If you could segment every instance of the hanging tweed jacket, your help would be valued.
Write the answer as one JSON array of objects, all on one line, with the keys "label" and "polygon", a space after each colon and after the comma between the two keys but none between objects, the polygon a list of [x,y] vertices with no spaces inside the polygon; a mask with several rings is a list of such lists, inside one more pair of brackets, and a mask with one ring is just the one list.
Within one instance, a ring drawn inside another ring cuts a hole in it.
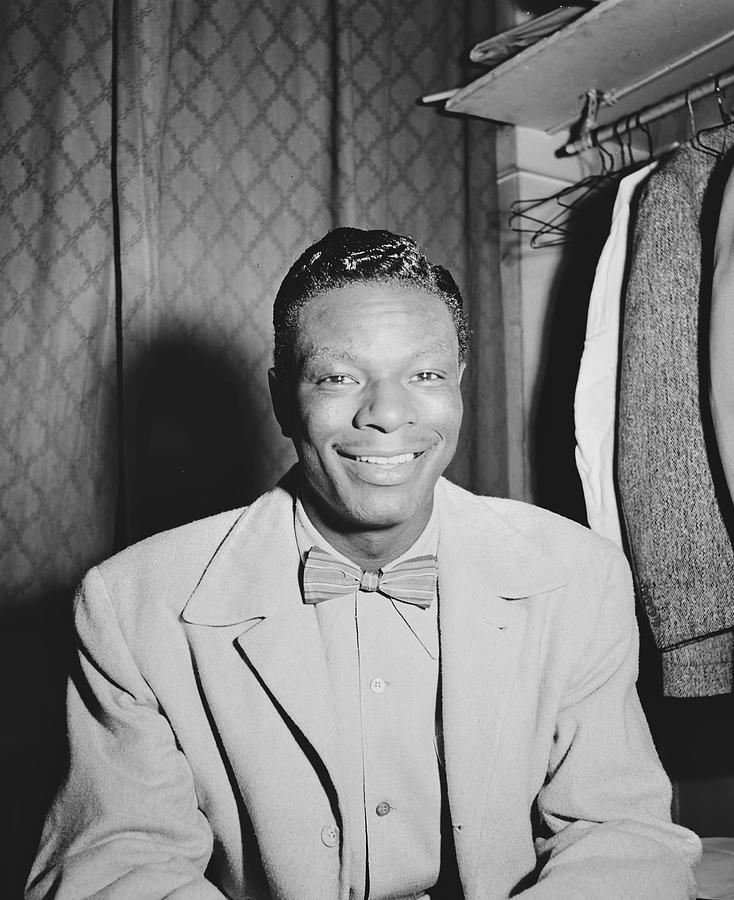
[{"label": "hanging tweed jacket", "polygon": [[[625,304],[620,364],[620,395],[617,462],[620,499],[637,587],[663,660],[663,689],[667,696],[690,697],[726,693],[732,690],[732,628],[734,624],[734,553],[720,507],[710,461],[711,447],[710,416],[701,381],[708,334],[698,334],[709,313],[712,248],[721,198],[722,161],[689,145],[679,150],[652,175],[641,198],[635,226]],[[717,140],[730,146],[734,139],[733,127],[719,130]]]}]

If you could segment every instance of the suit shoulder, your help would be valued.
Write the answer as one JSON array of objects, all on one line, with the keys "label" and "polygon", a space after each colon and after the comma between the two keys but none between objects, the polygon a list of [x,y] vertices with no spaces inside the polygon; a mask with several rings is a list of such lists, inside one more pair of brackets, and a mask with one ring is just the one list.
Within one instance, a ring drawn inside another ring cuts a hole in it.
[{"label": "suit shoulder", "polygon": [[575,553],[583,556],[590,553],[625,561],[626,557],[620,548],[610,540],[592,531],[588,526],[541,507],[525,502],[499,498],[491,498],[494,511],[519,530],[539,541],[548,552],[567,556],[570,548],[575,548]]},{"label": "suit shoulder", "polygon": [[586,526],[572,519],[528,502],[498,497],[479,497],[492,512],[520,530],[542,535],[547,532],[551,534],[560,531],[561,534],[570,536],[577,540],[587,541],[601,545],[610,544],[609,541],[596,534]]},{"label": "suit shoulder", "polygon": [[467,512],[474,515],[478,527],[482,527],[482,516],[488,528],[498,519],[507,527],[518,532],[536,544],[545,552],[572,566],[591,560],[597,562],[601,559],[608,559],[611,564],[627,566],[626,557],[620,548],[611,541],[595,533],[588,527],[557,513],[527,502],[500,497],[477,495],[446,482],[450,492],[461,505],[465,505]]},{"label": "suit shoulder", "polygon": [[98,565],[97,570],[112,597],[132,593],[138,596],[167,587],[179,592],[193,589],[213,555],[245,511],[246,507],[227,511],[155,534],[129,546]]}]

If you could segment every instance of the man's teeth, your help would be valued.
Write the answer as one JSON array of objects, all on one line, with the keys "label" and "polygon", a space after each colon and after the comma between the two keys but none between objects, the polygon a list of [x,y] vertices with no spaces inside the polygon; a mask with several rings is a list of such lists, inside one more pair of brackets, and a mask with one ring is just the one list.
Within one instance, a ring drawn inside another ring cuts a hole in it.
[{"label": "man's teeth", "polygon": [[414,460],[416,453],[407,453],[405,454],[390,457],[376,456],[355,456],[357,461],[369,463],[382,466],[395,466]]}]

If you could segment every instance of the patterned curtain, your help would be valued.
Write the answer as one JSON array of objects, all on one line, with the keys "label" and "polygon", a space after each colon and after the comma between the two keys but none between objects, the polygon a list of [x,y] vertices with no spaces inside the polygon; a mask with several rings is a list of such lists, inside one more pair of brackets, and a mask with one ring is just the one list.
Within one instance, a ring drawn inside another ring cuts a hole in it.
[{"label": "patterned curtain", "polygon": [[2,663],[11,725],[0,744],[5,771],[15,773],[7,806],[17,866],[3,868],[2,897],[17,896],[59,755],[64,616],[71,590],[86,567],[134,539],[195,517],[247,502],[274,482],[294,458],[270,411],[266,374],[271,354],[271,305],[278,283],[295,257],[328,229],[342,224],[410,233],[454,273],[467,299],[475,338],[466,388],[464,439],[451,473],[456,481],[480,491],[506,491],[504,356],[496,250],[493,138],[489,125],[440,115],[415,103],[419,96],[464,80],[461,60],[470,44],[491,32],[492,4],[479,0],[156,0],[3,0],[0,39],[0,528]]}]

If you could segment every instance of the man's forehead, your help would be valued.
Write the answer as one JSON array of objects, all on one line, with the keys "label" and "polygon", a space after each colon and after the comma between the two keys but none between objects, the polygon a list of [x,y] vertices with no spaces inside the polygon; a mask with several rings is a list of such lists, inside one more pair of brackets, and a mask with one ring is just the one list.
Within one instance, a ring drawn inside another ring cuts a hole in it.
[{"label": "man's forehead", "polygon": [[401,364],[433,355],[458,355],[458,337],[452,316],[443,298],[412,285],[372,283],[367,284],[357,283],[316,295],[303,305],[294,324],[293,347],[300,364],[349,360],[358,364],[362,362],[378,365]]}]

